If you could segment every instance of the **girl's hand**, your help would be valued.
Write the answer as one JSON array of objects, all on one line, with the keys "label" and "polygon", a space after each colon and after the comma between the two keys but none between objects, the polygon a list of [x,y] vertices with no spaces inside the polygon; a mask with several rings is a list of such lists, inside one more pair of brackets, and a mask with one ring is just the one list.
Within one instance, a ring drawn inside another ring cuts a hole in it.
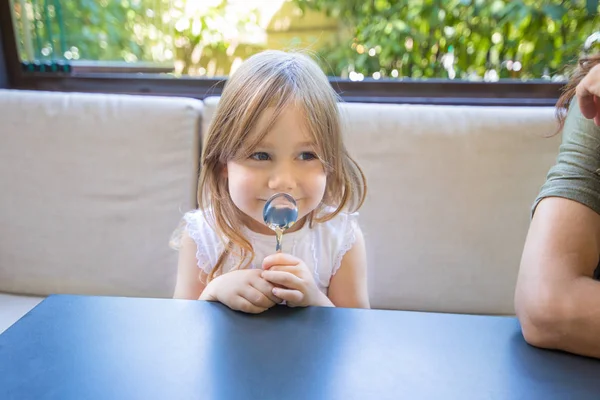
[{"label": "girl's hand", "polygon": [[263,262],[263,269],[262,276],[265,280],[278,287],[273,288],[273,294],[279,298],[286,301],[287,305],[291,307],[304,306],[334,306],[327,296],[320,291],[315,282],[312,274],[304,262],[298,258],[288,254],[282,253],[276,253],[265,258]]},{"label": "girl's hand", "polygon": [[593,67],[581,81],[576,88],[576,92],[581,112],[587,119],[593,119],[596,125],[600,126],[600,64]]},{"label": "girl's hand", "polygon": [[206,287],[198,300],[218,301],[226,305],[231,309],[241,311],[248,313],[260,313],[283,301],[273,294],[273,285],[261,277],[262,270],[258,269],[244,269],[229,272],[219,276],[211,281]]}]

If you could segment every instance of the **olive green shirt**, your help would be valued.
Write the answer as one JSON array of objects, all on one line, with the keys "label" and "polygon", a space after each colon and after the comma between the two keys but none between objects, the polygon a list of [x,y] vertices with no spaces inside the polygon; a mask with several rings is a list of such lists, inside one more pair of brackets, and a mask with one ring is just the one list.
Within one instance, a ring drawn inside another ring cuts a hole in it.
[{"label": "olive green shirt", "polygon": [[[556,163],[548,172],[547,179],[534,203],[532,210],[532,216],[537,205],[544,197],[561,197],[576,201],[588,207],[600,215],[600,128],[595,125],[593,121],[585,118],[581,113],[577,100],[575,98],[571,103],[562,133],[563,137]],[[596,279],[600,278],[600,264],[593,275]]]}]

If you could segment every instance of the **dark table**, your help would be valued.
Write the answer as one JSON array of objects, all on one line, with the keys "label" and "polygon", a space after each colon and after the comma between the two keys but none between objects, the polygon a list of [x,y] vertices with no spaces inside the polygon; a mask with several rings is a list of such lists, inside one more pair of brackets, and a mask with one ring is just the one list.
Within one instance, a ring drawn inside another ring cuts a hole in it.
[{"label": "dark table", "polygon": [[248,315],[232,311],[220,304],[194,301],[56,295],[49,297],[0,336],[0,399],[359,399],[600,399],[600,361],[559,352],[536,349],[524,343],[517,320],[513,318],[391,311],[323,308],[292,309],[278,306],[260,315]]}]

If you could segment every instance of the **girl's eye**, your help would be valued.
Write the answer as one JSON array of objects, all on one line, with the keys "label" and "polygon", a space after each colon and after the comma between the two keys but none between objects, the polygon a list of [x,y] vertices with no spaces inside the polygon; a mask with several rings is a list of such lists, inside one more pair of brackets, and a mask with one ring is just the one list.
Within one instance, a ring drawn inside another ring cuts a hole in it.
[{"label": "girl's eye", "polygon": [[318,159],[317,155],[315,153],[311,152],[302,152],[299,157],[301,161],[308,161]]},{"label": "girl's eye", "polygon": [[268,161],[270,158],[269,154],[265,152],[256,152],[251,155],[250,158],[257,161]]}]

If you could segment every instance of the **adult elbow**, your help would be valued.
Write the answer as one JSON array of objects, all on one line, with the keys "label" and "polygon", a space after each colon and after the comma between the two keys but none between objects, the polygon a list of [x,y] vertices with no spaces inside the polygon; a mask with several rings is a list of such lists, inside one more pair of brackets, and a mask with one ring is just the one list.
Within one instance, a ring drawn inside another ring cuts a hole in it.
[{"label": "adult elbow", "polygon": [[522,333],[526,342],[535,347],[554,349],[560,348],[561,344],[565,338],[565,327],[568,322],[568,314],[565,307],[565,303],[560,298],[564,296],[559,296],[554,293],[547,293],[536,298],[529,298],[515,303],[517,316],[521,325]]}]

